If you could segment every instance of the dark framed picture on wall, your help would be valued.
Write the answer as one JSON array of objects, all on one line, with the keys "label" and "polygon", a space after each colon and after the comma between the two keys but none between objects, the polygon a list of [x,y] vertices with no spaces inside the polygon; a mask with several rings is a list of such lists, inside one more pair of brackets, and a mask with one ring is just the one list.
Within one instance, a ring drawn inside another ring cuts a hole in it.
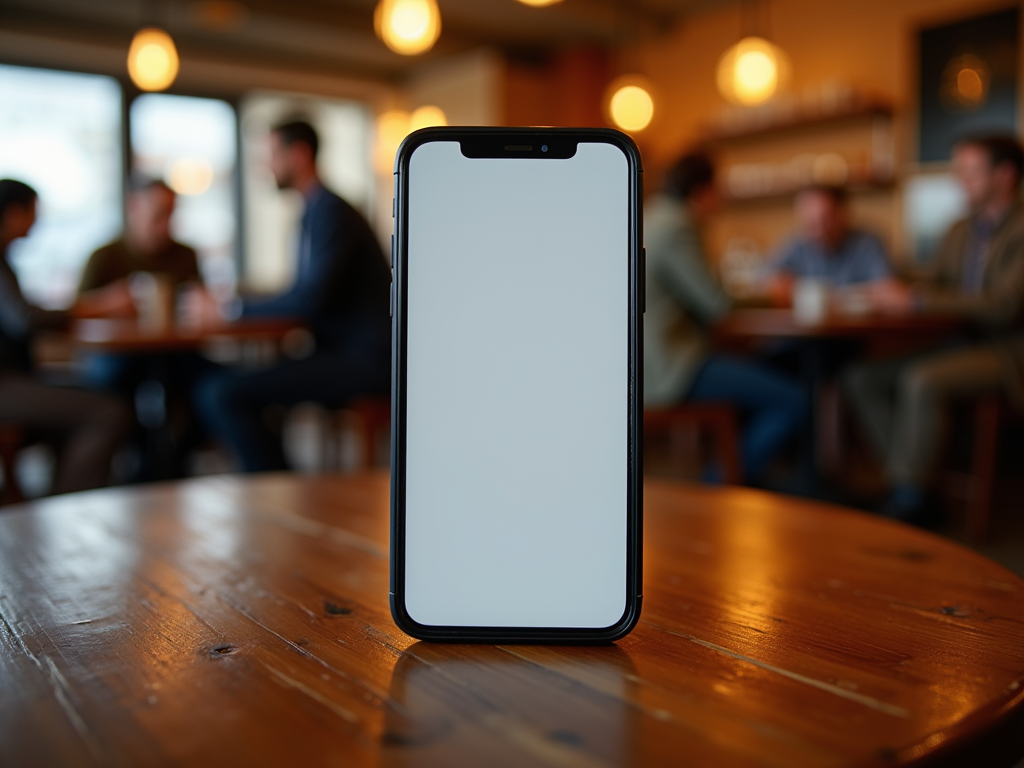
[{"label": "dark framed picture on wall", "polygon": [[918,161],[922,163],[948,162],[953,144],[964,136],[981,132],[1018,132],[1019,47],[1020,8],[1015,6],[951,23],[922,29],[919,34],[919,106]]}]

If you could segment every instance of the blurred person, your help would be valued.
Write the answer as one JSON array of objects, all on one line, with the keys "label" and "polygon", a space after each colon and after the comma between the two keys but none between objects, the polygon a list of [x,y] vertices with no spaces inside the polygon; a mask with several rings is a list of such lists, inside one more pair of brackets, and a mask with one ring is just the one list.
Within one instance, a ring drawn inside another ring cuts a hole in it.
[{"label": "blurred person", "polygon": [[36,219],[37,193],[19,180],[3,179],[0,183],[0,348],[0,421],[16,424],[26,429],[32,437],[55,438],[60,445],[52,493],[62,493],[98,487],[108,483],[112,456],[130,428],[130,411],[118,400],[82,390],[47,385],[33,368],[32,343],[37,330],[64,328],[70,320],[68,312],[43,310],[27,302],[21,292],[17,278],[9,262],[9,248],[14,241],[28,235]]},{"label": "blurred person", "polygon": [[[125,202],[125,224],[122,236],[98,249],[89,257],[80,280],[78,297],[74,310],[77,317],[136,318],[138,293],[148,278],[150,291],[156,290],[155,279],[166,280],[174,293],[203,285],[196,250],[171,238],[171,224],[178,196],[164,181],[137,176],[131,180]],[[151,353],[112,354],[91,352],[84,355],[80,362],[82,381],[88,387],[124,396],[134,402],[139,422],[133,443],[137,461],[132,480],[165,479],[184,475],[188,454],[206,438],[192,413],[190,392],[197,378],[215,366],[194,351],[164,351]],[[159,429],[159,433],[148,433],[142,424]],[[160,449],[153,440],[162,442]]]},{"label": "blurred person", "polygon": [[342,407],[355,396],[390,392],[390,270],[376,238],[366,219],[348,203],[322,185],[316,165],[320,139],[311,125],[301,120],[277,125],[270,133],[270,167],[279,190],[298,190],[305,202],[300,231],[295,282],[287,292],[269,299],[240,299],[218,305],[209,297],[196,296],[191,303],[192,311],[205,322],[215,317],[244,318],[273,316],[305,320],[315,340],[315,351],[303,359],[285,361],[269,369],[255,372],[222,372],[203,379],[196,388],[196,404],[206,423],[231,449],[246,472],[286,469],[287,465],[280,438],[273,434],[262,417],[266,406],[316,402],[330,408]]},{"label": "blurred person", "polygon": [[852,401],[879,456],[884,457],[891,493],[880,509],[883,514],[914,522],[928,522],[935,510],[926,493],[929,475],[944,429],[945,403],[952,398],[1004,392],[1024,404],[1024,209],[1019,194],[1024,164],[1024,151],[1013,136],[993,135],[964,139],[953,148],[953,168],[969,204],[969,215],[951,226],[934,257],[935,274],[928,283],[911,287],[896,283],[877,286],[871,297],[877,309],[894,313],[923,312],[952,314],[963,318],[970,326],[964,334],[937,349],[916,356],[864,365],[851,369],[846,382]]},{"label": "blurred person", "polygon": [[780,306],[791,306],[794,286],[798,279],[819,279],[832,289],[840,289],[852,286],[866,286],[893,279],[893,271],[884,247],[878,237],[864,230],[850,227],[845,190],[838,187],[813,184],[799,191],[793,204],[798,234],[783,245],[773,263],[769,266],[766,293]]},{"label": "blurred person", "polygon": [[742,441],[743,470],[748,480],[760,480],[771,457],[798,428],[806,413],[806,401],[800,385],[754,362],[711,352],[708,336],[709,328],[728,313],[734,304],[710,272],[700,230],[701,224],[719,208],[720,198],[715,184],[713,163],[707,155],[697,152],[683,156],[669,172],[664,194],[651,200],[645,209],[646,301],[644,352],[644,406],[668,406],[681,402],[718,401],[735,405],[746,421]]}]

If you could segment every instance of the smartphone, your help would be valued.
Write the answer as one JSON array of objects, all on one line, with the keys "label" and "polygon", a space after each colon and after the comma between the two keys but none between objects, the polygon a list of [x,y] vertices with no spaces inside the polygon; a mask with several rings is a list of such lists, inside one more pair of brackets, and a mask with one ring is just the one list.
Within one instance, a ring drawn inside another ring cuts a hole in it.
[{"label": "smartphone", "polygon": [[640,155],[632,140],[620,132],[602,129],[449,128],[424,129],[409,135],[396,155],[392,295],[393,335],[391,606],[394,619],[403,631],[419,639],[490,642],[608,642],[625,636],[638,621],[641,601],[641,451],[643,270]]}]

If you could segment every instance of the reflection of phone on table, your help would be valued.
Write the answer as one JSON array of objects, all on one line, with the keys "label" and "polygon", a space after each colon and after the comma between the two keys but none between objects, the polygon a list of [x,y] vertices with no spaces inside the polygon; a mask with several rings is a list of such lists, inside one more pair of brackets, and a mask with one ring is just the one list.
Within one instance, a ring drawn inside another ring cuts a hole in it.
[{"label": "reflection of phone on table", "polygon": [[639,153],[627,136],[611,130],[442,128],[414,132],[403,144],[396,163],[396,231],[394,247],[394,403],[392,463],[392,611],[398,625],[409,634],[426,639],[517,641],[607,641],[626,635],[640,615],[641,500],[639,422],[641,404],[642,274]]}]

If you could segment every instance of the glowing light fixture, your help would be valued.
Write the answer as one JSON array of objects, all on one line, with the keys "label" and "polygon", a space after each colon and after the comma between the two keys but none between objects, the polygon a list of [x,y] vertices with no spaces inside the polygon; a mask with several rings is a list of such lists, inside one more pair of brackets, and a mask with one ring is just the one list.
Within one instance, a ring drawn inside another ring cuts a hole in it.
[{"label": "glowing light fixture", "polygon": [[390,110],[379,115],[376,122],[376,136],[374,154],[374,166],[379,173],[392,173],[396,153],[401,143],[408,134],[421,128],[447,125],[446,115],[440,108],[432,105],[426,105],[416,109],[411,114],[403,110]]},{"label": "glowing light fixture", "polygon": [[527,5],[533,7],[543,7],[555,4],[563,0],[519,0],[522,4]]},{"label": "glowing light fixture", "polygon": [[174,82],[179,70],[179,57],[173,41],[165,31],[155,27],[148,27],[138,31],[135,35],[129,49],[127,65],[131,80],[140,89],[146,91],[163,91]]},{"label": "glowing light fixture", "polygon": [[654,116],[655,108],[651,85],[644,79],[638,76],[628,75],[615,79],[607,89],[605,98],[606,116],[612,124],[627,132],[633,133],[642,131],[650,124]]},{"label": "glowing light fixture", "polygon": [[761,37],[752,36],[745,38],[725,52],[719,61],[717,72],[717,82],[719,90],[725,98],[734,103],[749,106],[760,104],[771,98],[788,78],[789,68],[788,59],[779,48]]},{"label": "glowing light fixture", "polygon": [[447,118],[443,110],[438,107],[431,105],[426,105],[418,108],[411,113],[409,124],[409,132],[417,130],[421,128],[447,125]]},{"label": "glowing light fixture", "polygon": [[430,49],[439,37],[441,30],[441,19],[436,0],[381,0],[376,7],[374,17],[375,29],[378,36],[391,50],[404,55],[414,55],[422,53]]},{"label": "glowing light fixture", "polygon": [[988,99],[991,75],[989,67],[986,61],[972,54],[964,54],[951,60],[943,71],[940,92],[942,103],[951,112],[969,112],[980,108]]},{"label": "glowing light fixture", "polygon": [[214,178],[214,172],[209,162],[201,158],[179,158],[169,164],[165,175],[168,184],[175,193],[185,196],[197,196],[202,194],[210,188]]}]

